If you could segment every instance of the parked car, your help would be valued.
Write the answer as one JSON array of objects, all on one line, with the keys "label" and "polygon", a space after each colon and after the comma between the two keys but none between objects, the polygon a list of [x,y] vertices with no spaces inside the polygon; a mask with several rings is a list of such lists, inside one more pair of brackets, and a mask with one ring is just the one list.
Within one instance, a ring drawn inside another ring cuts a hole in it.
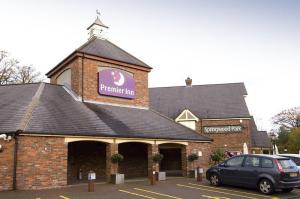
[{"label": "parked car", "polygon": [[298,154],[277,154],[280,156],[286,157],[294,161],[295,163],[298,167],[300,170],[300,155]]},{"label": "parked car", "polygon": [[274,155],[252,155],[243,155],[235,156],[226,160],[222,163],[212,167],[207,170],[206,175],[207,180],[209,180],[212,185],[217,186],[223,184],[238,186],[242,186],[252,188],[256,188],[260,190],[263,194],[273,194],[275,190],[280,189],[284,192],[290,192],[296,187],[300,187],[300,173],[298,168],[294,162],[288,158]]}]

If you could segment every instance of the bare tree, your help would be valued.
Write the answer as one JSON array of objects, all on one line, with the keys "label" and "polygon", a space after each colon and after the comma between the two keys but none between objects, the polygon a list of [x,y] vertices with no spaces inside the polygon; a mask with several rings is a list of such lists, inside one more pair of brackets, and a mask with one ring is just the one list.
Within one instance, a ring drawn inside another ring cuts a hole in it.
[{"label": "bare tree", "polygon": [[16,67],[19,62],[15,59],[10,58],[8,57],[8,53],[5,51],[0,51],[0,85],[13,83],[16,70]]},{"label": "bare tree", "polygon": [[13,58],[9,57],[8,53],[5,51],[0,51],[0,85],[11,84],[12,84],[33,83],[42,81],[41,74],[40,72],[37,72],[35,68],[31,66],[25,66],[19,65],[19,61]]},{"label": "bare tree", "polygon": [[295,107],[290,109],[284,110],[273,117],[272,120],[274,124],[279,125],[287,130],[291,130],[294,128],[299,128],[300,126],[300,107]]},{"label": "bare tree", "polygon": [[14,77],[14,82],[16,83],[25,84],[23,83],[28,83],[41,82],[42,81],[41,77],[41,73],[36,71],[34,67],[30,66],[18,66]]}]

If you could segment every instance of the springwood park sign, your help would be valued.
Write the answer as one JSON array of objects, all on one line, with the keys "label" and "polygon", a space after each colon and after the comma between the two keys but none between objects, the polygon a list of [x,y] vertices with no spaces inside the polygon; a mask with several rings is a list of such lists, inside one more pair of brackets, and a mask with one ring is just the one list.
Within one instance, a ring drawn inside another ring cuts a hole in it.
[{"label": "springwood park sign", "polygon": [[121,70],[115,69],[103,69],[98,72],[98,91],[100,95],[112,96],[117,97],[130,99],[134,99],[135,97],[135,81],[132,75],[131,75],[127,72]]},{"label": "springwood park sign", "polygon": [[242,132],[243,128],[242,126],[236,125],[234,126],[207,126],[203,127],[204,131],[204,133],[238,133]]}]

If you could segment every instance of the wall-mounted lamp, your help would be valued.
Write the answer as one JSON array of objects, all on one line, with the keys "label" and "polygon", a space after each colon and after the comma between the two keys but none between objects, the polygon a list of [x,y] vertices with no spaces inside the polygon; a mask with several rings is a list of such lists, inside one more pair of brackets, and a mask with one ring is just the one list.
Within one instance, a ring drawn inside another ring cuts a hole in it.
[{"label": "wall-mounted lamp", "polygon": [[0,147],[0,153],[3,152],[3,148],[1,144]]}]

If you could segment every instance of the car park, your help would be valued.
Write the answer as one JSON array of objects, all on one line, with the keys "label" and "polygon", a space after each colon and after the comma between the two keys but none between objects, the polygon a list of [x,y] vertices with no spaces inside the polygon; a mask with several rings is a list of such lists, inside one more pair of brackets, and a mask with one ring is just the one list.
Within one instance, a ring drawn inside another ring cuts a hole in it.
[{"label": "car park", "polygon": [[293,161],[288,158],[275,155],[238,155],[240,156],[235,156],[226,160],[222,163],[212,167],[207,170],[206,174],[206,178],[210,181],[211,185],[217,186],[223,184],[229,185],[246,187],[259,189],[263,194],[273,194],[275,190],[281,189],[284,192],[291,192],[293,188],[300,187],[300,176],[299,169]]}]

